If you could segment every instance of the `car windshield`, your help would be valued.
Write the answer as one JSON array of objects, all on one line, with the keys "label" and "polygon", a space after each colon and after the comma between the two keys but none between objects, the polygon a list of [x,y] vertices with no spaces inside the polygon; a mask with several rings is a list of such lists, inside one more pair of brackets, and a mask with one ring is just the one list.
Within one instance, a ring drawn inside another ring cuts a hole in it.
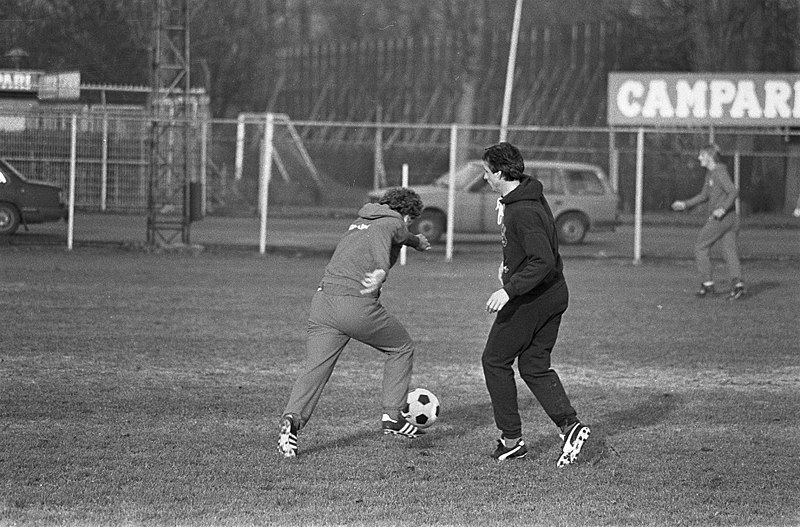
[{"label": "car windshield", "polygon": [[[470,186],[477,178],[482,178],[483,172],[483,166],[481,161],[471,161],[457,169],[454,174],[454,186],[456,190],[463,190]],[[440,176],[436,181],[436,185],[440,187],[447,188],[449,183],[449,171]]]},{"label": "car windshield", "polygon": [[566,170],[565,177],[566,187],[571,194],[580,195],[601,195],[606,192],[601,181],[595,172],[586,170]]},{"label": "car windshield", "polygon": [[553,168],[533,168],[531,171],[533,176],[541,182],[543,187],[543,192],[546,194],[563,194],[563,188],[557,170]]},{"label": "car windshield", "polygon": [[4,180],[7,179],[6,172],[10,172],[14,174],[21,180],[24,182],[28,182],[28,180],[21,174],[11,165],[5,160],[0,160],[0,169],[3,173],[2,177]]}]

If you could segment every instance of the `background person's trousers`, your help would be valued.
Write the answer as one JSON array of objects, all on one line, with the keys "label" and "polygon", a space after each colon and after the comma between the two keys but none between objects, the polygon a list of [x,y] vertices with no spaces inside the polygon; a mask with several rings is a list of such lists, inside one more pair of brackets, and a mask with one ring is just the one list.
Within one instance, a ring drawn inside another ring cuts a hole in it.
[{"label": "background person's trousers", "polygon": [[723,257],[727,265],[731,279],[741,279],[741,269],[737,249],[737,238],[739,227],[739,218],[735,212],[730,212],[720,220],[709,218],[700,231],[695,244],[695,258],[699,274],[702,282],[713,282],[710,249],[718,240],[721,244]]},{"label": "background person's trousers", "polygon": [[576,413],[571,404],[557,373],[550,368],[550,355],[557,338],[562,316],[568,306],[568,290],[566,282],[553,287],[534,300],[525,302],[523,298],[513,299],[499,312],[490,332],[482,359],[486,383],[491,400],[496,424],[504,437],[513,438],[522,437],[522,426],[518,408],[517,389],[512,366],[515,360],[521,377],[532,392],[546,413],[557,426],[561,427],[577,421]]},{"label": "background person's trousers", "polygon": [[384,411],[394,418],[406,401],[412,370],[414,347],[412,339],[400,322],[386,311],[377,298],[331,295],[318,290],[312,300],[309,317],[307,341],[307,355],[300,374],[294,385],[284,413],[290,413],[301,417],[301,428],[309,420],[344,348],[351,338],[372,346],[387,355],[383,375],[382,407]]}]

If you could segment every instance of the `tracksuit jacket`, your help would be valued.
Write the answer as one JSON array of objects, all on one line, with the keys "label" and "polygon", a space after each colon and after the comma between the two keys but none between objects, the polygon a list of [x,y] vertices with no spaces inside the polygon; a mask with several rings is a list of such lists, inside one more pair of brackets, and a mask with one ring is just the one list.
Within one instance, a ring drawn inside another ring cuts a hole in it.
[{"label": "tracksuit jacket", "polygon": [[[357,219],[349,226],[349,230],[340,241],[325,271],[321,284],[327,293],[354,296],[363,296],[360,292],[363,287],[360,282],[366,274],[380,268],[388,273],[390,269],[396,262],[403,244],[416,248],[420,245],[419,237],[410,233],[402,216],[386,204],[367,203],[359,210]],[[379,296],[379,290],[370,296]]]}]

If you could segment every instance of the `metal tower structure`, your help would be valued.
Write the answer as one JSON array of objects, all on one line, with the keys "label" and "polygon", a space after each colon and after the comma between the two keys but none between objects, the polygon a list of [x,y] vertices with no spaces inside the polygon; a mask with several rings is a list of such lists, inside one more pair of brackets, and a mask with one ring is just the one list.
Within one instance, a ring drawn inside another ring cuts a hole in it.
[{"label": "metal tower structure", "polygon": [[188,0],[152,0],[154,6],[152,80],[149,105],[150,113],[150,141],[147,240],[147,244],[170,243],[180,234],[182,243],[189,243],[191,216],[191,153],[190,56]]}]

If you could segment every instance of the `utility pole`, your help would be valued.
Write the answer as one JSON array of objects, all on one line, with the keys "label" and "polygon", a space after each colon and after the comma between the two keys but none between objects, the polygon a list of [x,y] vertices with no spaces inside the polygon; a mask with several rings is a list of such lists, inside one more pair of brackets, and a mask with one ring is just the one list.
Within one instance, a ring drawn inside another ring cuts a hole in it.
[{"label": "utility pole", "polygon": [[499,141],[502,142],[506,141],[507,131],[514,79],[515,66],[519,35],[522,7],[523,0],[516,0],[512,32],[507,69],[504,94]]}]

